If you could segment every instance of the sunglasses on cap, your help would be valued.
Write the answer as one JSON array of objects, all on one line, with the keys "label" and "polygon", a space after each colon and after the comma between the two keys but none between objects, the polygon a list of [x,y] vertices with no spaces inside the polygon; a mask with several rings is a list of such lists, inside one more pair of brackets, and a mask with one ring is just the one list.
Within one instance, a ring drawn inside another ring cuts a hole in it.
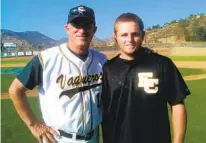
[{"label": "sunglasses on cap", "polygon": [[92,28],[93,24],[93,21],[89,20],[85,18],[79,18],[75,19],[69,23],[74,27],[77,28],[81,28],[88,29]]}]

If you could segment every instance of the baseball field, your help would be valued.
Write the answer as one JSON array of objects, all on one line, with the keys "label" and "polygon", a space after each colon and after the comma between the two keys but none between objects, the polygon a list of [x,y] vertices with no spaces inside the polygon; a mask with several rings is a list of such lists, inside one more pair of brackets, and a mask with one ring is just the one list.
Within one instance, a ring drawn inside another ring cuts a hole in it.
[{"label": "baseball field", "polygon": [[[179,69],[187,83],[192,94],[187,98],[185,102],[187,107],[188,117],[188,125],[186,137],[186,143],[204,143],[206,140],[206,112],[203,110],[206,109],[206,56],[169,56],[175,63]],[[20,67],[24,67],[25,65],[31,57],[22,57],[20,58],[7,58],[1,59],[1,139],[2,143],[36,143],[37,141],[32,136],[30,132],[17,114],[8,95],[8,88],[12,81],[16,75],[15,73],[9,73],[9,71],[17,71],[16,69]],[[39,101],[36,88],[34,91],[27,91],[28,99],[32,109],[39,119],[41,119],[41,113],[39,107]],[[110,58],[116,54],[113,52],[104,52]],[[102,142],[101,137],[100,138],[100,142]]]}]

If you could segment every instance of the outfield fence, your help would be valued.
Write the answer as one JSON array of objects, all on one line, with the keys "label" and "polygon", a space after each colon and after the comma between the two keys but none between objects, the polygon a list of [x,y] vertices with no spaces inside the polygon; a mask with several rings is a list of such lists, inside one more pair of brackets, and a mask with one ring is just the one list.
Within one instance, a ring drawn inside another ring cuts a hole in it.
[{"label": "outfield fence", "polygon": [[31,56],[36,55],[41,51],[3,51],[5,52],[1,52],[0,56],[1,58],[8,57],[16,57],[27,56]]},{"label": "outfield fence", "polygon": [[[170,55],[180,55],[191,56],[193,55],[202,56],[206,55],[206,42],[191,42],[186,43],[148,43],[144,43],[143,45],[144,47],[148,47],[155,50],[157,52],[161,54]],[[1,58],[8,57],[12,57],[31,56],[36,55],[41,51],[35,50],[29,50],[25,51],[1,51],[0,56]],[[119,48],[114,45],[115,46],[108,46],[96,47],[92,47],[92,48],[103,52],[106,51],[112,51],[119,50]]]}]

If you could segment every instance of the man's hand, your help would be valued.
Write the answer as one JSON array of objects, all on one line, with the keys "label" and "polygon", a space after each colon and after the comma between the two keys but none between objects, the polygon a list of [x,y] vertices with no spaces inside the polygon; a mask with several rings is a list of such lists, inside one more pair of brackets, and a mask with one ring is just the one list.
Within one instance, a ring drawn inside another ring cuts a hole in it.
[{"label": "man's hand", "polygon": [[55,130],[45,124],[45,123],[40,122],[38,123],[37,123],[31,126],[29,126],[29,128],[35,138],[38,139],[39,143],[57,143],[57,142],[54,137],[54,136],[58,137],[59,135]]}]

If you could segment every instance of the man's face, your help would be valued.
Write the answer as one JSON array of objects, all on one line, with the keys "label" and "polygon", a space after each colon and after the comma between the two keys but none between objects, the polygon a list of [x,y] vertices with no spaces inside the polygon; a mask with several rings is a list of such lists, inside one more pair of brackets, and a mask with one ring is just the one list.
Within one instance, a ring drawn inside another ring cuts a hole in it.
[{"label": "man's face", "polygon": [[70,23],[65,26],[65,28],[67,31],[69,35],[69,41],[72,42],[72,45],[82,47],[89,47],[91,41],[96,31],[96,27],[94,26],[93,22],[88,20],[89,19],[83,18],[77,18],[75,19]]},{"label": "man's face", "polygon": [[139,25],[137,23],[130,21],[126,22],[119,22],[116,26],[116,31],[115,38],[117,43],[120,48],[122,54],[128,55],[132,55],[136,50],[136,49],[140,48],[143,41],[144,35],[144,31],[141,31]]}]

